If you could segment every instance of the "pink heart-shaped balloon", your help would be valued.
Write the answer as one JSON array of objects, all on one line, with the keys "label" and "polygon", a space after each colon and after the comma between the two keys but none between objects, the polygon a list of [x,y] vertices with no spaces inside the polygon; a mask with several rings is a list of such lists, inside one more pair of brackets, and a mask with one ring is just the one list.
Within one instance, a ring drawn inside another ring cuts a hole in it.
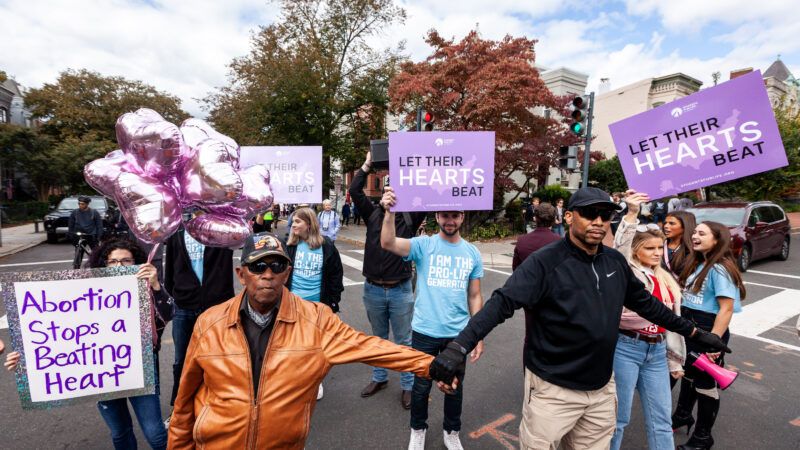
[{"label": "pink heart-shaped balloon", "polygon": [[240,148],[236,141],[227,136],[216,131],[206,122],[200,119],[194,118],[188,118],[182,123],[180,129],[184,137],[184,142],[190,147],[196,147],[203,141],[210,138],[221,142],[225,147],[228,152],[235,169],[239,169]]},{"label": "pink heart-shaped balloon", "polygon": [[119,145],[126,153],[132,156],[141,173],[153,178],[163,179],[176,172],[182,160],[181,155],[186,152],[182,133],[177,126],[165,120],[153,110],[142,108],[133,113],[126,113],[119,117],[116,124],[116,133]]},{"label": "pink heart-shaped balloon", "polygon": [[108,197],[113,197],[114,193],[116,180],[122,172],[132,171],[132,166],[128,156],[123,151],[118,149],[109,153],[103,158],[97,159],[87,164],[84,168],[84,176],[87,183],[100,193]]},{"label": "pink heart-shaped balloon", "polygon": [[162,184],[157,179],[129,172],[121,172],[115,182],[114,197],[125,220],[131,230],[138,238],[147,243],[152,244],[163,242],[178,229],[181,223],[181,208],[176,193],[170,186]]},{"label": "pink heart-shaped balloon", "polygon": [[243,170],[238,171],[243,183],[242,197],[233,203],[234,205],[247,211],[246,216],[250,216],[258,212],[267,210],[272,206],[274,199],[274,195],[270,183],[270,172],[264,165],[255,165]]},{"label": "pink heart-shaped balloon", "polygon": [[224,144],[214,139],[207,139],[192,147],[177,178],[181,188],[181,199],[183,203],[216,204],[237,200],[242,194],[242,181],[234,166],[230,156]]},{"label": "pink heart-shaped balloon", "polygon": [[208,246],[215,247],[238,248],[242,246],[245,240],[252,232],[248,221],[242,217],[238,217],[212,213],[207,213],[198,216],[192,219],[185,224],[186,231],[199,242]]}]

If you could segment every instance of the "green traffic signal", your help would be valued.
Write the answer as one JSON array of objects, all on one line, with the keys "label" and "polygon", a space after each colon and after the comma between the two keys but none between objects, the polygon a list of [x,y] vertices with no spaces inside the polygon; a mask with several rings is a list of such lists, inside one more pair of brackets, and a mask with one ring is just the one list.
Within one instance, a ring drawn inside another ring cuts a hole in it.
[{"label": "green traffic signal", "polygon": [[584,131],[584,126],[581,122],[577,122],[572,124],[570,128],[573,133],[577,135],[582,135]]}]

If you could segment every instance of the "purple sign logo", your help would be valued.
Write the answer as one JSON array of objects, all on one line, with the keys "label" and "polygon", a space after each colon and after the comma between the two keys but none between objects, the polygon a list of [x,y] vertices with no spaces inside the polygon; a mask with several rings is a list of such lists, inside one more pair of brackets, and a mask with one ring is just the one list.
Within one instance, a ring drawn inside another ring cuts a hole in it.
[{"label": "purple sign logo", "polygon": [[389,134],[389,157],[390,183],[397,195],[396,211],[490,210],[493,206],[495,132],[466,132],[394,132]]},{"label": "purple sign logo", "polygon": [[786,166],[788,161],[760,72],[756,71],[615,123],[609,126],[627,183],[631,188],[657,198],[693,190]]}]

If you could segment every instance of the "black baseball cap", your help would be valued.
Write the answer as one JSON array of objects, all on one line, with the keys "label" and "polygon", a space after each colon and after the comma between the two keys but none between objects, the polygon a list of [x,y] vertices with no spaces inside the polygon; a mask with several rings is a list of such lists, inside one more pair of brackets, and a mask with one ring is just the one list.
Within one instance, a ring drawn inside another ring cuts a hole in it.
[{"label": "black baseball cap", "polygon": [[288,254],[284,245],[274,234],[265,232],[263,233],[255,234],[248,237],[245,242],[242,250],[241,261],[242,265],[248,264],[258,260],[264,257],[273,255],[282,257],[292,265],[292,261]]},{"label": "black baseball cap", "polygon": [[599,188],[589,187],[585,187],[579,189],[571,196],[567,206],[567,210],[571,211],[576,208],[588,206],[602,207],[617,210],[622,210],[621,206],[610,200],[609,194]]},{"label": "black baseball cap", "polygon": [[91,198],[88,196],[79,196],[78,199],[79,202],[88,204],[91,202]]}]

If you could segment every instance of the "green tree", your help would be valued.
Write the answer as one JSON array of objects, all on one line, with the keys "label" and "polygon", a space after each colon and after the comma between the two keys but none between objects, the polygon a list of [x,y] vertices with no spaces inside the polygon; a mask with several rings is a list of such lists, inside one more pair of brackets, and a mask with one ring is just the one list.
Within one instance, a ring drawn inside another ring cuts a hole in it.
[{"label": "green tree", "polygon": [[51,138],[38,132],[37,130],[10,124],[0,124],[0,166],[24,172],[36,187],[39,200],[46,201],[51,188],[61,186],[63,171],[54,169],[51,151],[53,142]]},{"label": "green tree", "polygon": [[285,0],[280,2],[282,10],[281,20],[263,28],[253,36],[250,53],[231,62],[229,84],[205,99],[210,112],[209,119],[219,131],[229,135],[242,145],[322,145],[325,157],[323,167],[326,186],[330,187],[330,158],[342,159],[345,169],[356,167],[363,159],[369,138],[383,137],[388,85],[400,58],[401,45],[394,49],[375,50],[366,41],[387,27],[405,21],[405,12],[390,0]]},{"label": "green tree", "polygon": [[776,201],[788,195],[797,193],[800,189],[800,111],[790,107],[779,106],[774,112],[789,164],[783,168],[750,176],[710,187],[713,196],[720,198],[739,198],[747,200],[769,200]]},{"label": "green tree", "polygon": [[[177,124],[189,116],[180,107],[180,99],[139,81],[132,81],[121,77],[107,76],[85,70],[67,70],[61,73],[55,83],[47,83],[40,88],[30,90],[25,98],[26,106],[31,110],[33,117],[43,120],[37,135],[41,138],[48,138],[46,148],[38,146],[45,141],[39,140],[32,148],[38,149],[24,156],[28,162],[24,169],[40,190],[39,198],[46,198],[50,187],[58,186],[65,187],[68,193],[91,192],[83,180],[82,170],[85,164],[116,148],[115,123],[120,115],[145,107],[155,110],[167,120]],[[50,172],[50,179],[36,175],[41,168]]]},{"label": "green tree", "polygon": [[622,192],[626,190],[627,186],[618,156],[615,156],[610,159],[600,160],[590,165],[589,172],[589,184],[604,190],[609,193],[614,192]]}]

